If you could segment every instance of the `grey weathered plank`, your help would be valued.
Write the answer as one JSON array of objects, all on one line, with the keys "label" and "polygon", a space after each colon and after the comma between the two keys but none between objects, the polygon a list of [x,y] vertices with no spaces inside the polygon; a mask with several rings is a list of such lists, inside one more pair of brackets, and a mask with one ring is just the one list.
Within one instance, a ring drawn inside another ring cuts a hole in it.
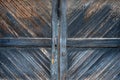
[{"label": "grey weathered plank", "polygon": [[[67,41],[67,45],[65,46],[69,47],[80,48],[97,47],[99,48],[101,47],[105,47],[103,48],[107,47],[105,48],[113,47],[115,48],[120,47],[120,38],[68,38]],[[14,46],[19,47],[51,47],[52,43],[51,38],[3,38],[1,39],[0,40],[0,47],[16,47]],[[54,37],[54,46],[56,46],[56,44],[55,44],[57,41]]]},{"label": "grey weathered plank", "polygon": [[58,45],[57,47],[58,43],[58,40],[57,42],[58,38],[58,0],[52,0],[52,45],[51,43],[52,47],[52,54],[51,58],[52,56],[51,61],[51,80],[58,80],[59,76],[58,73],[59,75],[58,68]]},{"label": "grey weathered plank", "polygon": [[26,80],[30,79],[37,80],[49,80],[50,78],[50,57],[46,57],[51,54],[51,49],[47,48],[44,48],[44,51],[43,48],[36,48],[0,48],[0,71],[1,69],[0,74],[0,79],[6,79],[11,80],[9,79],[13,80],[15,79]]},{"label": "grey weathered plank", "polygon": [[51,47],[51,38],[3,38],[1,39],[0,40],[0,47]]},{"label": "grey weathered plank", "polygon": [[[118,63],[120,61],[119,57],[120,59],[120,48],[79,48],[77,49],[73,48],[71,54],[72,54],[76,52],[76,55],[74,56],[72,55],[68,56],[73,58],[71,60],[70,58],[68,64],[73,64],[69,66],[69,71],[68,69],[69,80],[83,80],[88,79],[92,80],[101,79],[109,80],[111,76],[111,79],[117,77],[115,76],[119,75],[119,71],[120,67]],[[71,48],[70,49],[71,51]]]},{"label": "grey weathered plank", "polygon": [[67,54],[66,45],[67,41],[66,43],[67,39],[67,20],[66,16],[67,10],[67,5],[66,7],[67,3],[66,5],[66,0],[60,0],[59,4],[60,6],[60,14],[59,12],[60,16],[59,23],[60,24],[59,29],[60,34],[59,38],[60,42],[59,41],[60,46],[60,50],[59,54],[60,56],[59,55],[60,59],[60,79],[58,80],[67,80]]},{"label": "grey weathered plank", "polygon": [[105,48],[106,46],[106,48],[111,47],[120,47],[120,38],[68,38],[67,45],[69,47],[78,47],[78,48],[82,47],[80,48],[89,47],[87,48],[91,47],[89,48],[94,47],[100,47],[98,48],[103,47]]}]

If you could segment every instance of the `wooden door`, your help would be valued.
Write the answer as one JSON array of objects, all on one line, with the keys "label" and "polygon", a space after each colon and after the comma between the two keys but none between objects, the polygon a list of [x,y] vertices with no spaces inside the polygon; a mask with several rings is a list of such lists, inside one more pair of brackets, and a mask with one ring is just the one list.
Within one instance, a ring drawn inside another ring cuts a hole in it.
[{"label": "wooden door", "polygon": [[119,0],[20,0],[0,0],[0,79],[14,80],[18,79],[19,80],[73,80],[120,80],[120,14],[119,16],[120,10],[120,4]]}]

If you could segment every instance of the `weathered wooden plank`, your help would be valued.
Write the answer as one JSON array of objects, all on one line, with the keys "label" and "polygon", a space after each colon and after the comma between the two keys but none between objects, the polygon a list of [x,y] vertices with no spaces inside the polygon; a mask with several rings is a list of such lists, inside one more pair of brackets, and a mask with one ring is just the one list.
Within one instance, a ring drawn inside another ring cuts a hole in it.
[{"label": "weathered wooden plank", "polygon": [[94,47],[100,47],[98,48],[103,47],[105,48],[106,46],[106,48],[111,47],[120,47],[120,38],[68,38],[67,45],[69,47],[76,47],[81,48],[79,47],[84,48],[85,46],[85,48],[89,47],[87,48],[91,47],[89,48]]},{"label": "weathered wooden plank", "polygon": [[[105,48],[113,47],[115,48],[120,47],[120,38],[69,38],[67,39],[67,43],[66,47],[81,48],[85,48],[92,47],[90,48],[95,47],[99,47],[97,48],[104,47],[104,48],[107,47]],[[51,47],[52,43],[52,42],[51,38],[4,38],[0,39],[0,47],[16,47],[14,46],[21,47]],[[57,42],[56,38],[54,38],[54,47],[55,47]]]},{"label": "weathered wooden plank", "polygon": [[[47,57],[51,53],[51,49],[47,48],[44,48],[44,51],[43,48],[36,48],[0,48],[0,76],[1,74],[0,79],[6,79],[10,80],[8,79],[15,80],[13,79],[24,80],[32,79],[35,80],[49,80],[50,78],[50,57]],[[47,53],[47,56],[46,55]]]},{"label": "weathered wooden plank", "polygon": [[59,76],[58,67],[58,40],[57,42],[58,38],[58,0],[52,0],[52,45],[51,43],[52,47],[52,52],[51,65],[51,80],[59,80]]},{"label": "weathered wooden plank", "polygon": [[67,1],[68,8],[67,15],[68,13],[67,17],[68,23],[68,37],[71,38],[75,37],[76,38],[102,38],[100,37],[105,38],[119,38],[120,36],[120,8],[119,4],[120,6],[120,1],[118,0],[88,0],[90,1],[86,0],[67,0],[68,2]]},{"label": "weathered wooden plank", "polygon": [[[3,0],[0,2],[0,15],[2,17],[2,20],[4,20],[5,22],[4,24],[3,21],[0,21],[0,23],[2,23],[0,24],[0,28],[2,28],[2,31],[0,31],[0,36],[2,38],[2,37],[48,37],[51,38],[51,25],[50,25],[51,16],[50,15],[51,15],[51,11],[52,9],[51,9],[51,2],[50,1],[42,1],[42,0],[39,1],[27,0],[27,1],[10,1],[10,2],[4,1]],[[4,29],[6,28],[6,30],[3,30],[3,27],[1,27],[1,24],[4,26]],[[48,8],[48,6],[50,7]],[[31,6],[31,5],[33,5]],[[47,6],[46,5],[47,5]],[[8,32],[9,32],[9,33]]]},{"label": "weathered wooden plank", "polygon": [[101,79],[109,80],[110,78],[114,80],[113,78],[117,77],[118,74],[119,76],[119,71],[120,67],[118,63],[120,61],[119,57],[120,59],[120,48],[81,48],[75,49],[74,47],[74,49],[70,48],[70,50],[73,49],[72,50],[71,54],[75,53],[76,51],[76,55],[75,56],[71,55],[69,55],[69,57],[72,57],[70,58],[68,63],[73,65],[70,65],[69,68],[68,72],[69,78],[69,80],[81,80],[81,79],[83,80],[88,79],[92,80]]},{"label": "weathered wooden plank", "polygon": [[0,40],[0,47],[51,47],[51,38],[3,38],[1,39]]},{"label": "weathered wooden plank", "polygon": [[60,66],[60,79],[58,80],[67,80],[67,66],[68,68],[67,63],[68,63],[67,60],[67,52],[66,48],[67,38],[67,17],[66,19],[67,7],[66,0],[59,0],[59,6],[60,10],[59,15],[60,13],[59,18],[59,39],[58,37],[59,41],[59,47],[60,47],[59,51],[60,63],[59,62]]}]

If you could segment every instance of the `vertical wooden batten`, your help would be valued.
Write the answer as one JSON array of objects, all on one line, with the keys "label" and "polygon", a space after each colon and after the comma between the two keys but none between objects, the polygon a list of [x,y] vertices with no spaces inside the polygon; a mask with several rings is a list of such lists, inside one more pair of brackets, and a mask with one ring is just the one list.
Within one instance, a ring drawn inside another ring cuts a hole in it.
[{"label": "vertical wooden batten", "polygon": [[57,42],[58,38],[57,40],[58,36],[58,14],[56,13],[58,13],[57,9],[58,5],[58,0],[52,0],[52,52],[51,65],[51,80],[58,80],[58,47],[57,49],[58,45],[57,47],[58,41]]},{"label": "vertical wooden batten", "polygon": [[67,28],[66,13],[67,9],[66,4],[66,0],[55,0],[57,1],[52,1],[52,33],[53,31],[52,36],[52,57],[51,64],[52,62],[51,67],[51,76],[52,80],[66,80],[67,64],[67,55],[66,46],[67,32]]},{"label": "vertical wooden batten", "polygon": [[67,32],[67,21],[66,16],[67,8],[66,4],[67,6],[66,1],[67,0],[60,0],[59,5],[60,5],[60,9],[59,16],[60,14],[59,21],[59,25],[60,23],[59,30],[60,34],[59,32],[60,36],[60,40],[59,38],[60,42],[59,41],[60,44],[60,54],[59,52],[60,56],[60,80],[66,80],[67,79],[66,75],[67,77],[67,53],[66,46]]}]

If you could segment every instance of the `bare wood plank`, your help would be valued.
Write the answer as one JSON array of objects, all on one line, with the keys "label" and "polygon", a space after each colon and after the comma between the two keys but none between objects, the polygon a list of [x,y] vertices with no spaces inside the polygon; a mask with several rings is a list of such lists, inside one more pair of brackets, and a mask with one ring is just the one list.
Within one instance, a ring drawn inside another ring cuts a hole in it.
[{"label": "bare wood plank", "polygon": [[51,47],[51,38],[3,38],[1,39],[0,40],[0,47]]},{"label": "bare wood plank", "polygon": [[58,50],[57,46],[58,42],[57,39],[58,41],[57,37],[58,39],[58,12],[57,14],[58,8],[58,0],[52,0],[52,45],[51,43],[52,47],[52,56],[51,60],[52,58],[51,63],[51,80],[58,80],[59,75],[57,74],[59,74],[58,69]]},{"label": "bare wood plank", "polygon": [[[109,47],[113,48],[111,47],[115,48],[120,47],[120,38],[68,38],[67,41],[67,47],[78,48],[93,48],[91,47],[95,48],[93,47],[100,48],[104,47],[109,48]],[[19,47],[51,47],[52,43],[51,38],[1,38],[0,41],[0,47],[16,47],[14,46]]]},{"label": "bare wood plank", "polygon": [[60,79],[58,80],[66,80],[67,78],[67,62],[68,64],[67,59],[67,52],[66,48],[67,34],[67,24],[66,13],[67,11],[66,0],[59,0],[60,10],[59,15],[60,13],[59,18],[60,18],[59,21],[59,26],[60,24],[59,29],[59,35],[60,33],[59,37],[60,43],[59,41],[60,47],[59,51],[61,52],[59,52],[60,60]]},{"label": "bare wood plank", "polygon": [[[5,28],[9,30],[3,32],[5,32],[10,31],[8,35],[7,33],[3,34],[1,31],[0,35],[3,35],[0,37],[9,37],[7,36],[12,37],[10,36],[15,37],[49,37],[49,38],[51,37],[51,33],[50,18],[51,6],[50,9],[47,8],[48,4],[52,3],[48,1],[46,4],[46,1],[42,2],[44,1],[12,1],[9,3],[6,1],[2,1],[0,6],[2,11],[0,11],[0,15],[7,24],[5,27]],[[47,6],[45,5],[47,4]]]},{"label": "bare wood plank", "polygon": [[69,38],[67,44],[68,47],[72,47],[85,48],[93,48],[91,47],[95,48],[93,47],[99,48],[101,47],[105,48],[106,47],[107,48],[109,47],[113,48],[111,47],[115,48],[116,47],[120,47],[120,38]]}]

